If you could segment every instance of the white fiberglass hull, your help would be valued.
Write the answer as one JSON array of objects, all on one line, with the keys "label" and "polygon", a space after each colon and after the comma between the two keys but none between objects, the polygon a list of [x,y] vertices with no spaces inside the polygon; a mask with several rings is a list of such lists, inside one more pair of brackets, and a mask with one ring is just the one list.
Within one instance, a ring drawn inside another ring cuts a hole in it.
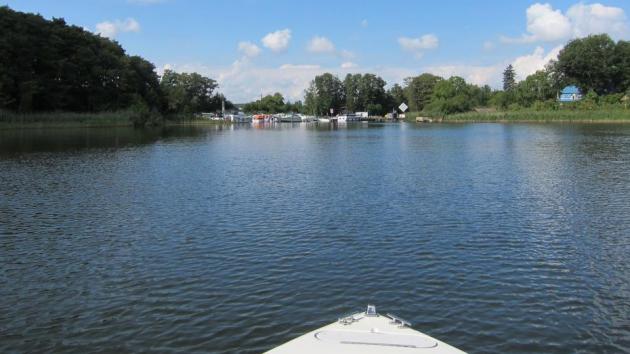
[{"label": "white fiberglass hull", "polygon": [[269,351],[265,354],[313,354],[317,353],[336,354],[406,354],[421,353],[444,354],[466,354],[464,352],[436,339],[405,326],[389,317],[378,314],[368,316],[365,311],[350,316],[299,337]]}]

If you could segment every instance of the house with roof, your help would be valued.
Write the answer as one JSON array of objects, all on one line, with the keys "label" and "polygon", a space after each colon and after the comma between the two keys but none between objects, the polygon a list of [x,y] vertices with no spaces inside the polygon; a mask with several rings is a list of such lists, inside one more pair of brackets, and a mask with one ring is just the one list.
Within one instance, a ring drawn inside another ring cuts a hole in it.
[{"label": "house with roof", "polygon": [[570,86],[566,86],[562,91],[561,90],[558,96],[558,101],[561,102],[575,102],[580,101],[583,97],[583,96],[581,92],[577,86],[571,85]]}]

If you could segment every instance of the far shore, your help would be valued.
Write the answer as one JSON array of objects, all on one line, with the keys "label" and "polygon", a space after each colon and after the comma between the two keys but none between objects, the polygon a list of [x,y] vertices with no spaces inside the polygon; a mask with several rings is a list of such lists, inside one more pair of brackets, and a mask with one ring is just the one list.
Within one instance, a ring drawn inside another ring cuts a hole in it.
[{"label": "far shore", "polygon": [[[417,117],[425,117],[433,123],[560,123],[600,123],[604,124],[619,123],[630,123],[630,109],[596,109],[594,110],[554,110],[540,111],[530,110],[508,111],[476,111],[447,115],[432,114],[423,112],[411,112],[407,114],[406,122],[415,123]],[[134,126],[127,112],[79,113],[40,113],[23,115],[3,112],[0,116],[0,129],[51,129],[74,128],[111,128],[130,127]],[[180,116],[175,119],[162,119],[151,124],[147,124],[147,127],[158,126],[212,125],[233,124],[228,121],[218,121]]]},{"label": "far shore", "polygon": [[443,115],[420,112],[413,112],[408,114],[406,120],[410,122],[415,122],[417,117],[426,117],[434,122],[449,123],[630,123],[630,110],[621,108],[599,108],[591,110],[532,110],[528,109],[509,111],[483,110],[474,111],[449,115]]}]

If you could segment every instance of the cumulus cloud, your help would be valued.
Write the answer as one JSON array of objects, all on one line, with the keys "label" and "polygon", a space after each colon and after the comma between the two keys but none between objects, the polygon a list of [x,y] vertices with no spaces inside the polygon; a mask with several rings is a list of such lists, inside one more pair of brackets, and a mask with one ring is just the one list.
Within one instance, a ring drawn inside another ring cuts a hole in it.
[{"label": "cumulus cloud", "polygon": [[546,53],[543,47],[538,46],[532,54],[522,56],[518,57],[512,62],[518,79],[521,80],[534,73],[539,70],[543,69],[551,60],[556,60],[563,46],[558,46]]},{"label": "cumulus cloud", "polygon": [[509,64],[513,65],[517,76],[517,80],[522,80],[539,70],[541,70],[552,60],[556,59],[563,46],[558,46],[547,52],[541,47],[537,47],[532,53],[494,64],[485,66],[463,65],[448,65],[427,67],[423,69],[427,72],[447,78],[451,76],[461,76],[467,81],[481,86],[488,85],[497,88],[501,85],[503,71]]},{"label": "cumulus cloud", "polygon": [[[342,78],[346,73],[358,71],[359,66],[351,61],[345,61],[339,66],[323,66],[315,64],[300,64],[288,63],[273,67],[258,67],[245,56],[233,62],[230,66],[214,67],[198,64],[191,64],[179,65],[167,64],[162,66],[160,70],[171,69],[180,72],[197,72],[217,80],[223,93],[233,102],[242,103],[259,98],[261,93],[266,94],[280,92],[288,101],[303,100],[304,91],[315,76],[329,72]],[[538,70],[543,69],[549,60],[556,59],[561,47],[559,46],[548,51],[540,47],[527,54],[507,60],[488,65],[444,65],[415,68],[380,66],[365,68],[361,67],[360,72],[373,73],[380,76],[390,85],[402,82],[404,78],[417,75],[423,72],[427,72],[447,78],[454,75],[463,77],[469,82],[479,85],[489,85],[496,88],[501,87],[502,73],[507,65],[513,64],[517,75],[517,79],[521,80]]]},{"label": "cumulus cloud", "polygon": [[335,53],[335,47],[333,43],[329,39],[325,37],[315,36],[309,42],[307,48],[308,51],[314,53]]},{"label": "cumulus cloud", "polygon": [[614,37],[626,37],[630,31],[624,10],[620,8],[605,6],[599,3],[587,5],[582,3],[574,4],[563,14],[561,10],[555,9],[549,4],[535,3],[526,10],[527,26],[527,33],[516,38],[501,36],[501,41],[505,43],[519,43],[552,42],[562,41],[573,38],[579,38],[592,34],[607,33]]},{"label": "cumulus cloud", "polygon": [[573,6],[567,11],[567,16],[573,25],[573,35],[576,37],[583,37],[591,34],[604,33],[608,33],[615,37],[623,37],[628,36],[630,32],[629,27],[625,13],[623,9],[615,7],[608,7],[598,3],[587,5],[581,3]]},{"label": "cumulus cloud", "polygon": [[[248,102],[259,98],[261,94],[268,94],[279,92],[289,101],[303,100],[304,92],[312,80],[318,75],[329,72],[342,78],[345,74],[356,70],[356,65],[350,65],[330,67],[307,63],[303,64],[288,63],[274,67],[259,67],[245,58],[234,61],[231,65],[222,67],[214,67],[196,63],[162,65],[161,70],[170,69],[179,72],[196,72],[217,80],[222,93],[233,102],[240,103]],[[415,74],[415,70],[409,69],[381,67],[366,69],[365,72],[371,72],[381,76],[389,83],[401,82],[404,78]]]},{"label": "cumulus cloud", "polygon": [[104,37],[111,38],[115,38],[119,33],[130,32],[140,32],[140,25],[135,19],[131,18],[127,18],[126,20],[122,20],[106,21],[96,24],[96,33],[97,33]]},{"label": "cumulus cloud", "polygon": [[270,49],[275,52],[279,52],[283,51],[287,49],[291,38],[291,29],[282,29],[284,30],[279,30],[268,34],[262,38],[262,42],[264,46]]},{"label": "cumulus cloud", "polygon": [[412,51],[430,49],[436,48],[438,46],[439,42],[438,38],[432,34],[428,34],[417,38],[401,37],[397,39],[401,47],[405,50]]},{"label": "cumulus cloud", "polygon": [[496,83],[500,81],[500,77],[503,69],[507,66],[507,63],[484,66],[466,65],[451,65],[431,66],[424,68],[424,71],[446,78],[453,76],[459,76],[463,78],[468,82],[481,86],[486,85],[496,86]]},{"label": "cumulus cloud", "polygon": [[416,58],[421,58],[423,55],[425,50],[433,49],[438,47],[439,41],[438,37],[433,34],[427,34],[417,38],[403,37],[398,37],[398,42],[401,48],[406,51],[411,52],[415,54]]},{"label": "cumulus cloud", "polygon": [[260,54],[261,50],[257,45],[251,42],[247,41],[242,41],[238,43],[238,50],[245,56],[251,58],[258,56]]}]

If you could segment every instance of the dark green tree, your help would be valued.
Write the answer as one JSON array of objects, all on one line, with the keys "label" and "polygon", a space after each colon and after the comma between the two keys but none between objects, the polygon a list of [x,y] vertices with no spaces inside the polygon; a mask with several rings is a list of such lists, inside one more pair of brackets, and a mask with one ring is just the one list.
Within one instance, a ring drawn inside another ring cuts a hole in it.
[{"label": "dark green tree", "polygon": [[397,109],[400,105],[401,104],[406,101],[405,96],[405,94],[403,88],[398,84],[394,84],[388,91],[387,93],[389,101],[389,105],[387,106],[387,110],[390,111],[393,109]]},{"label": "dark green tree", "polygon": [[503,73],[503,90],[507,92],[511,92],[516,86],[516,74],[514,69],[512,65],[511,64],[506,67]]},{"label": "dark green tree", "polygon": [[317,76],[315,78],[310,84],[305,93],[305,103],[308,112],[313,112],[313,114],[329,114],[329,110],[333,109],[334,113],[340,112],[345,103],[345,96],[343,83],[335,76],[329,73],[325,73]]},{"label": "dark green tree", "polygon": [[470,86],[466,83],[464,79],[460,77],[454,76],[447,80],[443,80],[437,83],[434,88],[430,103],[427,107],[430,111],[448,114],[470,111],[473,107],[473,100],[471,94]]},{"label": "dark green tree", "polygon": [[218,86],[215,80],[203,76],[197,73],[178,73],[171,70],[165,70],[162,77],[160,85],[162,91],[165,97],[167,112],[172,113],[193,113],[214,111],[220,109],[221,98],[213,92]]},{"label": "dark green tree", "polygon": [[260,99],[253,102],[249,103],[244,106],[244,111],[254,113],[279,113],[293,111],[291,104],[285,103],[284,98],[280,93],[276,93],[273,95],[269,95],[265,96]]},{"label": "dark green tree", "polygon": [[430,103],[434,88],[437,83],[443,80],[441,77],[426,73],[417,76],[404,79],[405,86],[404,93],[411,111],[422,111],[428,103]]},{"label": "dark green tree", "polygon": [[617,56],[626,54],[626,45],[622,44],[621,48],[617,51],[615,42],[607,34],[593,35],[583,38],[574,40],[570,42],[560,51],[556,65],[556,70],[560,75],[564,84],[576,84],[584,93],[593,90],[600,95],[605,94],[614,93],[619,90],[619,86],[623,86],[624,76],[618,64],[624,65],[628,60]]},{"label": "dark green tree", "polygon": [[524,107],[530,107],[536,102],[543,102],[554,98],[556,94],[556,90],[550,73],[544,70],[541,70],[529,76],[524,80],[518,83],[515,89],[514,101]]}]

